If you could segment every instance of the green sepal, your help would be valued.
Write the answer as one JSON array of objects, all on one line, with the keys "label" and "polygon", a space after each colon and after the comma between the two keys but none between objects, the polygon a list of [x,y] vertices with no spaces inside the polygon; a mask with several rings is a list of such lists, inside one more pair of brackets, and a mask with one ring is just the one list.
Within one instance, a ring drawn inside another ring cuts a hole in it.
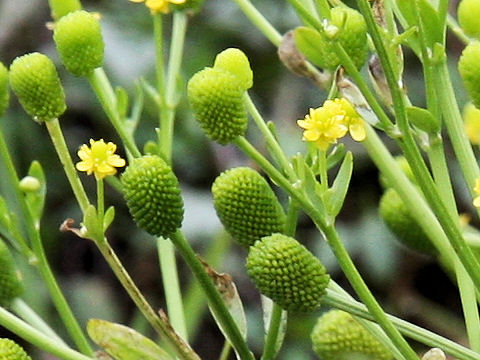
[{"label": "green sepal", "polygon": [[103,224],[103,231],[106,231],[113,221],[115,217],[115,208],[112,206],[110,206],[106,211],[104,215]]},{"label": "green sepal", "polygon": [[40,187],[37,191],[25,193],[25,200],[31,214],[35,222],[39,223],[43,213],[45,201],[46,191],[46,180],[45,175],[43,169],[41,165],[38,161],[33,161],[30,166],[28,173],[28,175],[33,177],[37,179],[40,183]]},{"label": "green sepal", "polygon": [[414,106],[406,107],[409,122],[421,130],[429,134],[437,134],[441,129],[441,124],[439,119],[434,117],[431,112],[425,109],[418,107]]},{"label": "green sepal", "polygon": [[98,345],[105,349],[106,352],[118,360],[173,360],[173,357],[151,340],[133,329],[123,325],[99,319],[90,319],[87,324],[87,331],[91,339]]},{"label": "green sepal", "polygon": [[353,170],[353,157],[351,152],[347,152],[346,156],[345,156],[341,166],[335,179],[331,187],[324,193],[323,197],[326,210],[329,215],[334,218],[338,215],[343,206],[350,182]]},{"label": "green sepal", "polygon": [[327,169],[330,169],[337,165],[344,158],[346,154],[346,149],[344,144],[342,143],[338,143],[340,144],[336,144],[327,156]]},{"label": "green sepal", "polygon": [[314,64],[318,66],[322,66],[323,60],[322,53],[318,51],[318,46],[324,42],[323,36],[317,31],[311,28],[307,27],[297,27],[294,31],[294,35],[295,43],[299,51],[310,61]]}]

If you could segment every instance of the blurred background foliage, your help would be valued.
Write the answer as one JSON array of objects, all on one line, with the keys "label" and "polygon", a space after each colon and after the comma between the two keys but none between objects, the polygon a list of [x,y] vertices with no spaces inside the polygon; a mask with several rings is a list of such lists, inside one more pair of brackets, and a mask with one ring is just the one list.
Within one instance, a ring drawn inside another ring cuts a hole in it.
[{"label": "blurred background foliage", "polygon": [[[337,222],[340,233],[365,278],[388,311],[461,342],[465,341],[458,296],[451,281],[435,263],[435,259],[414,253],[398,245],[378,215],[378,200],[382,193],[377,172],[359,144],[349,141],[346,145],[355,155],[354,176],[344,209]],[[20,176],[25,174],[32,159],[40,161],[46,172],[48,189],[46,214],[42,226],[49,259],[82,324],[93,317],[134,325],[146,333],[151,334],[145,324],[93,245],[70,234],[59,232],[59,225],[68,217],[80,221],[80,214],[45,129],[32,121],[12,97],[10,109],[0,124],[8,139]],[[183,65],[183,85],[197,71],[212,64],[216,54],[227,47],[239,47],[249,56],[254,74],[254,85],[250,94],[266,119],[275,122],[283,148],[290,155],[304,151],[300,130],[295,123],[312,107],[319,107],[327,95],[307,80],[293,75],[279,62],[275,48],[247,20],[231,0],[206,0],[204,9],[190,20]],[[234,244],[223,234],[211,202],[210,187],[219,172],[236,165],[252,164],[232,146],[221,146],[208,142],[194,120],[184,94],[177,113],[174,148],[174,168],[182,184],[186,206],[184,231],[199,253],[205,257],[209,248],[229,248],[227,255],[212,260],[218,271],[232,274],[249,314],[249,342],[256,351],[261,351],[263,334],[259,297],[244,271],[245,251]],[[0,0],[0,61],[7,65],[17,56],[36,50],[49,55],[57,65],[66,92],[68,109],[60,120],[73,158],[79,146],[91,138],[119,142],[86,81],[68,74],[59,61],[51,36],[45,24],[51,20],[46,0]],[[124,0],[81,1],[86,9],[101,13],[106,52],[105,69],[113,84],[123,86],[133,98],[141,77],[151,84],[154,80],[154,55],[151,20],[146,7]],[[155,307],[165,307],[154,239],[135,227],[121,198],[113,189],[107,189],[107,201],[117,208],[117,217],[109,232],[109,239],[140,288]],[[308,335],[317,316],[291,315],[286,341],[279,358],[300,360],[313,358]],[[19,260],[26,284],[25,300],[54,324],[59,331],[63,331],[39,276],[27,265]],[[328,247],[308,219],[301,218],[297,237],[317,254],[337,281],[349,289]],[[196,331],[191,330],[194,346],[204,359],[215,359],[224,343],[210,316],[199,315]],[[275,0],[253,0],[255,4],[281,33],[298,26],[299,21],[287,2]],[[408,50],[405,54],[405,80],[410,97],[417,106],[425,106],[421,68],[417,60]],[[146,141],[155,139],[156,116],[154,103],[145,95],[145,105],[136,139],[141,148]],[[187,308],[199,308],[204,298],[191,290],[191,276],[184,264],[179,260],[182,284],[186,291]],[[471,212],[452,156],[452,175],[458,187],[459,209]],[[451,36],[450,41],[453,80],[459,84],[455,63],[463,46]],[[264,145],[252,125],[248,136],[261,149]],[[95,186],[93,179],[83,177],[93,198]],[[459,103],[465,103],[463,88],[458,85]],[[193,312],[186,316],[193,325],[196,318]],[[167,16],[165,29],[169,29],[171,18]],[[35,354],[34,358],[49,358],[44,354]],[[0,336],[11,336],[1,329]],[[456,8],[456,2],[452,0],[452,13]]]}]

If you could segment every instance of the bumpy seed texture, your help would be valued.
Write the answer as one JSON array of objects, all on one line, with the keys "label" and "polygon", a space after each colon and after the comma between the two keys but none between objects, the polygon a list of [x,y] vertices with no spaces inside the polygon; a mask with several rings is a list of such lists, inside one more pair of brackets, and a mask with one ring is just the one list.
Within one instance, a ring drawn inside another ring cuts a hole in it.
[{"label": "bumpy seed texture", "polygon": [[23,286],[19,279],[19,276],[16,270],[13,258],[6,244],[0,239],[0,306],[4,307],[8,307],[11,303],[13,299],[21,295],[23,291]]},{"label": "bumpy seed texture", "polygon": [[409,210],[396,191],[390,188],[385,191],[380,201],[379,208],[380,214],[388,227],[396,236],[401,243],[413,250],[429,254],[436,254],[436,249],[428,237],[412,216]]},{"label": "bumpy seed texture", "polygon": [[135,159],[127,168],[121,177],[124,190],[124,195],[128,208],[138,226],[154,236],[170,237],[181,226],[183,218],[183,202],[178,181],[171,168],[160,157],[151,155]]},{"label": "bumpy seed texture", "polygon": [[246,90],[252,87],[253,83],[253,73],[251,69],[249,61],[246,55],[240,50],[236,48],[228,48],[220,53],[216,56],[214,64],[214,68],[224,70],[229,72],[235,75],[241,83],[244,89]]},{"label": "bumpy seed texture", "polygon": [[459,24],[466,34],[477,39],[480,39],[480,22],[478,21],[480,17],[480,1],[476,0],[462,0],[459,4],[457,13]]},{"label": "bumpy seed texture", "polygon": [[367,359],[372,360],[389,360],[393,359],[391,353],[349,314],[339,310],[331,310],[319,318],[311,334],[313,349],[320,359],[325,360]]},{"label": "bumpy seed texture", "polygon": [[11,65],[9,79],[11,87],[18,98],[25,111],[37,121],[44,121],[58,118],[66,110],[65,97],[63,89],[53,62],[47,56],[35,52],[16,58]]},{"label": "bumpy seed texture", "polygon": [[247,128],[247,124],[248,120],[246,111],[243,101],[244,86],[240,80],[233,74],[225,70],[213,68],[206,68],[198,72],[189,80],[188,87],[188,95],[190,103],[197,119],[207,136],[211,139],[219,143],[224,145],[232,141],[238,136],[244,134]]},{"label": "bumpy seed texture", "polygon": [[263,237],[276,233],[284,232],[285,215],[283,210],[274,193],[264,178],[257,172],[251,168],[243,167],[239,167],[227,171],[221,174],[215,181],[212,187],[214,206],[219,217],[225,228],[236,241],[242,245],[247,247],[252,245]]},{"label": "bumpy seed texture", "polygon": [[70,13],[63,17],[56,23],[53,37],[55,42],[61,59],[68,71],[77,76],[86,76],[92,73],[95,68],[102,66],[104,54],[104,45],[101,33],[100,23],[94,15],[84,10],[81,10]]},{"label": "bumpy seed texture", "polygon": [[8,106],[9,98],[8,76],[8,71],[6,67],[0,62],[0,117],[3,116],[3,115],[5,111]]},{"label": "bumpy seed texture", "polygon": [[[340,33],[335,41],[339,41],[358,69],[361,68],[365,62],[368,54],[366,24],[362,15],[357,11],[353,9],[344,7],[334,7],[331,12],[331,24],[339,28]],[[341,62],[329,42],[324,39],[324,43],[318,45],[318,47],[323,59],[323,63],[318,65],[323,68],[328,69],[335,69]]]},{"label": "bumpy seed texture", "polygon": [[309,312],[318,308],[321,304],[320,300],[325,291],[330,278],[321,262],[301,244],[293,238],[280,234],[274,234],[257,241],[250,249],[246,265],[248,274],[260,292],[270,298],[285,310],[296,312]]},{"label": "bumpy seed texture", "polygon": [[467,91],[475,107],[480,108],[480,42],[473,42],[466,46],[461,55],[458,66],[460,74],[462,78]]},{"label": "bumpy seed texture", "polygon": [[0,360],[31,360],[31,357],[27,355],[23,348],[16,343],[12,340],[7,338],[0,338]]}]

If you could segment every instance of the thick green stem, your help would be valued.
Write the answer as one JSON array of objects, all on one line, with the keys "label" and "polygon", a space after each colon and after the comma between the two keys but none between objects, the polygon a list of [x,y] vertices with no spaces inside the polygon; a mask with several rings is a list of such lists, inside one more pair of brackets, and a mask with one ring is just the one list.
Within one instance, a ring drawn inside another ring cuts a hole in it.
[{"label": "thick green stem", "polygon": [[240,331],[223,301],[212,280],[205,271],[203,264],[200,262],[195,253],[180,231],[177,231],[172,238],[172,241],[200,284],[208,300],[211,309],[215,314],[233,347],[242,360],[254,360],[254,356],[250,351]]},{"label": "thick green stem", "polygon": [[31,326],[15,316],[2,307],[0,307],[0,324],[7,329],[37,347],[63,360],[93,360],[93,358],[82,354],[54,340],[47,335]]},{"label": "thick green stem", "polygon": [[278,304],[274,303],[273,302],[273,306],[270,319],[269,330],[266,339],[263,354],[261,358],[263,360],[271,360],[275,358],[277,341],[279,334],[279,330],[281,325],[283,310]]},{"label": "thick green stem", "polygon": [[188,344],[175,333],[166,319],[158,316],[146,300],[129,275],[123,266],[113,250],[108,243],[106,239],[97,239],[96,243],[100,251],[116,276],[135,304],[158,334],[162,336],[181,359],[186,360],[200,360],[197,354],[192,350]]}]

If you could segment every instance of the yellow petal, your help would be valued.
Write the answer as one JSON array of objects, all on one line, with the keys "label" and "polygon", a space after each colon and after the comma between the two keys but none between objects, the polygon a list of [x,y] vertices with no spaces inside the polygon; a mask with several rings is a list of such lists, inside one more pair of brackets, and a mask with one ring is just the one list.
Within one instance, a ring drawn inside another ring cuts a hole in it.
[{"label": "yellow petal", "polygon": [[351,137],[356,141],[361,141],[365,140],[366,136],[366,133],[364,125],[361,123],[357,123],[359,124],[354,124],[350,125],[349,130]]},{"label": "yellow petal", "polygon": [[473,201],[473,206],[477,207],[475,208],[480,208],[480,196],[478,196],[474,198]]},{"label": "yellow petal", "polygon": [[118,167],[122,167],[126,165],[126,164],[125,160],[121,158],[117,155],[113,155],[109,157],[108,162],[111,166]]}]

